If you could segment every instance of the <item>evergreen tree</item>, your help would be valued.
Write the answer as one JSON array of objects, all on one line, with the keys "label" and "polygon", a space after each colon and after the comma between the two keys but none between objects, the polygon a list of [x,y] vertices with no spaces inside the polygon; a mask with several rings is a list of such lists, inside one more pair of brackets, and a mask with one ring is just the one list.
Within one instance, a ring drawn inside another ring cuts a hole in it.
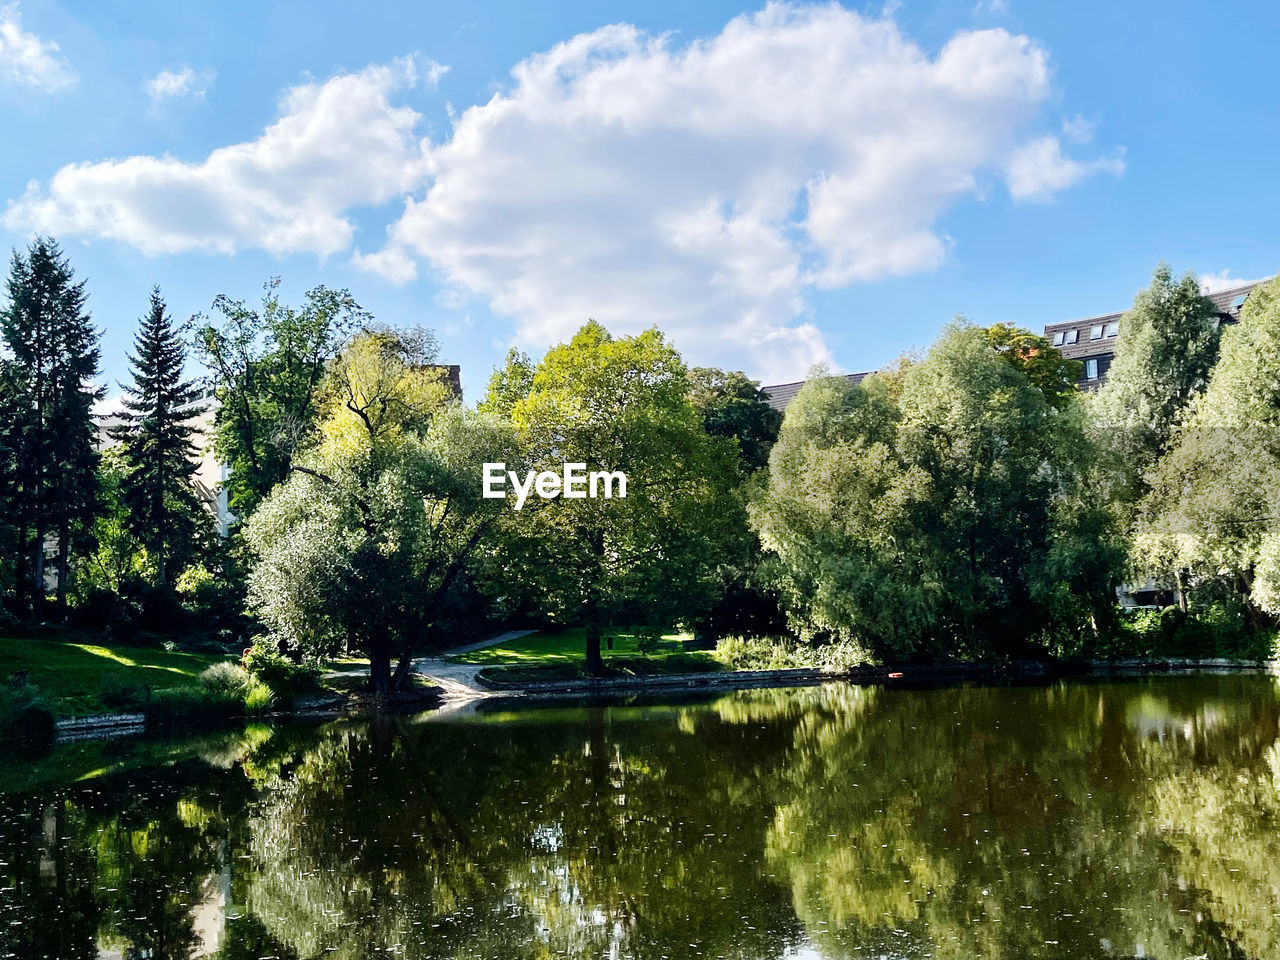
[{"label": "evergreen tree", "polygon": [[9,425],[15,437],[15,511],[12,519],[20,556],[24,559],[26,589],[34,603],[44,595],[46,542],[56,542],[57,597],[60,608],[65,606],[72,555],[84,540],[96,506],[96,432],[90,409],[100,394],[91,383],[98,372],[99,336],[86,310],[85,284],[74,280],[74,271],[54,240],[38,237],[24,254],[14,252],[7,284],[8,304],[0,316],[0,335],[9,352]]},{"label": "evergreen tree", "polygon": [[194,405],[200,393],[192,381],[182,379],[186,353],[180,329],[173,325],[158,287],[151,292],[150,308],[135,339],[135,352],[129,356],[134,382],[125,392],[123,423],[112,430],[112,437],[121,442],[128,467],[121,487],[129,528],[146,548],[155,568],[157,585],[167,584],[171,560],[189,553],[199,524],[201,507],[192,486],[198,450],[191,439],[195,428],[191,421],[205,409]]}]

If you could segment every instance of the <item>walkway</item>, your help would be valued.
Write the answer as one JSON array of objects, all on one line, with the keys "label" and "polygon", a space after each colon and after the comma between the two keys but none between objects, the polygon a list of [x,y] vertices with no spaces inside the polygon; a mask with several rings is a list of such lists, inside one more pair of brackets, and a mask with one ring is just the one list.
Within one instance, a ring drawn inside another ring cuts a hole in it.
[{"label": "walkway", "polygon": [[444,700],[469,700],[494,696],[494,692],[481,686],[476,677],[482,665],[451,662],[447,658],[502,644],[536,632],[532,630],[515,630],[505,632],[492,638],[445,651],[436,657],[415,660],[412,664],[414,671],[427,677],[441,687]]}]

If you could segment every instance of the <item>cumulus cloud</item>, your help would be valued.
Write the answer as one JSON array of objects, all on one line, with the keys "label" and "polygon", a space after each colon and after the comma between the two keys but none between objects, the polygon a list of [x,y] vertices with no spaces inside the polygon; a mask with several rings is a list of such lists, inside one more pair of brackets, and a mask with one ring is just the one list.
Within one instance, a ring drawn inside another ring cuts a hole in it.
[{"label": "cumulus cloud", "polygon": [[22,28],[20,12],[17,3],[0,7],[0,78],[23,86],[52,91],[67,87],[75,82],[75,76],[62,58],[58,56],[59,47],[54,41],[46,41]]},{"label": "cumulus cloud", "polygon": [[929,269],[942,262],[948,244],[935,227],[939,217],[959,200],[979,193],[982,179],[1002,165],[1050,92],[1046,53],[1029,40],[1000,30],[962,31],[931,57],[887,19],[867,19],[836,5],[801,7],[772,4],[759,13],[734,19],[716,38],[682,47],[621,24],[580,35],[516,66],[513,88],[460,115],[451,139],[432,152],[432,183],[390,230],[390,246],[429,260],[450,282],[488,298],[496,310],[517,317],[519,339],[534,345],[562,338],[587,315],[624,329],[657,323],[696,355],[710,344],[770,376],[795,376],[827,355],[818,330],[804,321],[807,291]]},{"label": "cumulus cloud", "polygon": [[414,134],[420,118],[412,108],[392,105],[390,95],[416,82],[419,72],[414,61],[406,60],[291,88],[282,100],[280,118],[255,140],[217,149],[201,162],[189,163],[170,157],[140,156],[62,167],[44,189],[34,183],[6,211],[8,226],[59,234],[93,234],[123,241],[150,255],[200,250],[230,253],[242,247],[258,247],[277,254],[304,251],[327,255],[350,248],[355,229],[343,213],[358,207],[381,204],[407,192],[422,180],[426,147]]},{"label": "cumulus cloud", "polygon": [[164,70],[144,82],[143,89],[154,102],[158,102],[186,97],[203,98],[214,76],[212,72],[198,74],[189,65],[175,71]]},{"label": "cumulus cloud", "polygon": [[1217,272],[1206,272],[1199,275],[1202,293],[1210,294],[1240,286],[1259,283],[1269,278],[1264,277],[1248,279],[1230,276],[1230,270],[1225,269]]},{"label": "cumulus cloud", "polygon": [[1081,161],[1063,154],[1060,141],[1057,136],[1043,136],[1018,149],[1010,156],[1006,169],[1006,180],[1010,195],[1019,200],[1046,201],[1094,173],[1123,174],[1125,167],[1122,152],[1090,161]]},{"label": "cumulus cloud", "polygon": [[[278,122],[253,141],[218,150],[199,163],[146,156],[66,167],[9,206],[9,226],[114,237],[154,254],[188,249],[351,252],[351,263],[395,283],[410,282],[425,264],[445,287],[485,300],[497,312],[515,319],[518,340],[536,348],[563,338],[590,316],[622,332],[658,324],[694,359],[739,364],[764,377],[795,378],[828,355],[820,331],[808,320],[811,291],[935,268],[950,248],[937,221],[960,201],[985,195],[989,183],[1004,174],[1015,196],[1043,198],[1097,170],[1114,170],[1118,160],[1080,161],[1063,156],[1056,138],[1026,144],[1026,132],[1051,93],[1046,54],[1034,41],[999,29],[959,32],[935,52],[919,47],[888,18],[868,18],[841,7],[775,4],[732,20],[716,37],[685,44],[622,24],[582,34],[517,64],[506,89],[452,117],[452,134],[438,146],[416,138],[420,117],[393,99],[414,78],[439,79],[436,68],[375,67],[290,91]],[[349,212],[404,196],[404,208],[383,243],[355,245]]]}]

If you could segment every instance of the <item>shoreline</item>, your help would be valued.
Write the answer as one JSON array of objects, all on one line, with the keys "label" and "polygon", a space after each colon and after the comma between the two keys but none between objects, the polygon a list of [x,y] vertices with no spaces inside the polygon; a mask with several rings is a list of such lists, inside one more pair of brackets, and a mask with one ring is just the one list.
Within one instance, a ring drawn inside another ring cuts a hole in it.
[{"label": "shoreline", "polygon": [[[1023,661],[863,666],[842,672],[827,672],[812,668],[731,671],[548,681],[506,682],[489,679],[479,670],[474,691],[440,691],[392,705],[394,713],[429,711],[474,701],[525,701],[585,698],[653,692],[678,692],[798,687],[834,683],[909,687],[940,686],[978,681],[1035,681],[1168,675],[1191,673],[1268,673],[1280,677],[1280,660],[1240,660],[1225,658],[1130,658],[1114,660]],[[110,713],[57,719],[55,742],[133,735],[149,732],[144,713]],[[273,713],[275,719],[328,720],[374,712],[366,698],[355,697],[336,702],[328,697],[323,705],[304,701],[297,708]]]}]

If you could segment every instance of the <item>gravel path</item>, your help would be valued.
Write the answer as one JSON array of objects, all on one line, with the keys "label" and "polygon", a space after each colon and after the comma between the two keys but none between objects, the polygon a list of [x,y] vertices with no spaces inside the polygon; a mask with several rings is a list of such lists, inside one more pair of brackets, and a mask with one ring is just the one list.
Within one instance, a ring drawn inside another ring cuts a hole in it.
[{"label": "gravel path", "polygon": [[442,688],[445,700],[465,700],[494,696],[493,692],[482,687],[475,679],[482,666],[473,664],[450,662],[447,658],[504,643],[537,632],[533,630],[515,630],[505,632],[492,638],[445,651],[436,657],[418,659],[413,662],[414,671],[427,677]]}]

